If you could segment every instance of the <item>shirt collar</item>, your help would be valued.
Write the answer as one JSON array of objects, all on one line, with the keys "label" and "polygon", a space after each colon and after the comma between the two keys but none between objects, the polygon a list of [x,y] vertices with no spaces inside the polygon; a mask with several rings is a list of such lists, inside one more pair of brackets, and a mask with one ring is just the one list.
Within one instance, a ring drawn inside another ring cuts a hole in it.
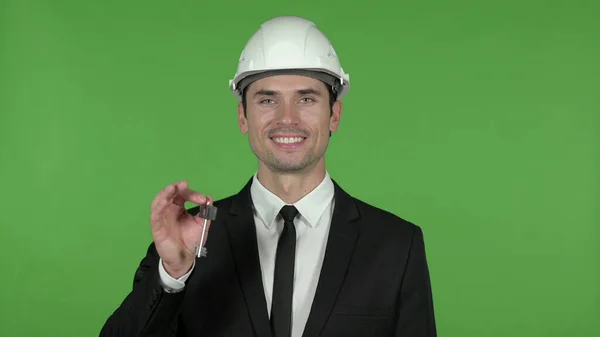
[{"label": "shirt collar", "polygon": [[[328,205],[332,202],[334,194],[334,185],[327,171],[325,177],[319,185],[300,200],[293,204],[298,210],[301,217],[303,217],[307,225],[313,228],[317,226],[321,217]],[[282,207],[287,204],[277,196],[263,186],[257,178],[257,173],[254,173],[251,189],[251,195],[254,208],[257,213],[267,228],[272,227]]]}]

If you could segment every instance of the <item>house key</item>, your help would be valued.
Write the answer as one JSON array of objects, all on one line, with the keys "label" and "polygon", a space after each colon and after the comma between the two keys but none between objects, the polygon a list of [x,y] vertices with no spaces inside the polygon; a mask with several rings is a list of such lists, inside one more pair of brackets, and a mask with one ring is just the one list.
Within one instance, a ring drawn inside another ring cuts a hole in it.
[{"label": "house key", "polygon": [[217,211],[217,207],[210,205],[210,201],[207,201],[207,204],[199,205],[199,209],[198,216],[204,219],[202,234],[199,246],[195,247],[195,254],[198,258],[202,256],[203,257],[207,257],[207,251],[206,247],[203,247],[204,242],[206,237],[207,229],[207,223],[210,219],[212,221],[216,219]]}]

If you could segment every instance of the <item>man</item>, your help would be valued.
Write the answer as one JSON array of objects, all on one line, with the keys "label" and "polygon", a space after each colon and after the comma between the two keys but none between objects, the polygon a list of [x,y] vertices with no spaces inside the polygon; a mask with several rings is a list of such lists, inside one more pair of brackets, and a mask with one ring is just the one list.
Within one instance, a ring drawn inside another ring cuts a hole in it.
[{"label": "man", "polygon": [[[327,173],[324,157],[331,133],[338,129],[342,113],[342,99],[349,90],[349,76],[342,70],[337,56],[327,37],[310,22],[298,17],[279,17],[268,21],[249,40],[242,53],[236,75],[230,83],[230,90],[239,98],[238,121],[241,132],[248,135],[251,148],[258,159],[258,169],[239,193],[213,203],[212,198],[190,189],[186,180],[167,186],[152,202],[151,225],[153,241],[135,273],[133,289],[104,325],[100,336],[124,337],[143,336],[284,337],[397,336],[436,336],[432,295],[422,229],[390,213],[367,204],[347,194]],[[204,241],[206,256],[196,257],[196,247],[200,244],[204,221],[199,217],[200,205],[214,205],[219,209],[215,218],[206,225],[209,232]],[[183,207],[186,201],[199,205],[187,210]]]}]

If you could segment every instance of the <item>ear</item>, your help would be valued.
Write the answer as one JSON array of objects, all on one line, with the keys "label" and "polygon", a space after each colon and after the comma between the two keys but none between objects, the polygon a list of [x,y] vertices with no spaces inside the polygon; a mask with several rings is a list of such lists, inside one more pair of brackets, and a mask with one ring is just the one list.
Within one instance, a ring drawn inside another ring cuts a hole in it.
[{"label": "ear", "polygon": [[342,102],[338,100],[339,101],[335,101],[332,107],[332,113],[330,119],[330,130],[331,132],[335,132],[338,130],[341,119],[342,111]]},{"label": "ear", "polygon": [[248,131],[247,119],[245,115],[244,106],[243,108],[243,103],[240,101],[238,104],[238,122],[241,134],[246,134]]}]

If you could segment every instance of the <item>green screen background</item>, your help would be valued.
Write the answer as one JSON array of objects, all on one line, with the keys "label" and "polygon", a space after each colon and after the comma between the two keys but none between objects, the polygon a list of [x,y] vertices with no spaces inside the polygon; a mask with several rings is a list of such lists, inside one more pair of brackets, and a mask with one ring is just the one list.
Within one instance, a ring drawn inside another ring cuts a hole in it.
[{"label": "green screen background", "polygon": [[187,178],[193,188],[219,199],[237,192],[254,172],[257,162],[236,123],[236,102],[227,87],[243,45],[261,22],[277,15],[302,15],[314,21],[331,39],[352,81],[339,132],[333,135],[327,155],[328,171],[350,194],[420,225],[425,231],[440,336],[578,336],[600,336],[599,285],[599,148],[600,4],[596,1],[354,1],[211,1],[145,1],[5,0],[0,2],[0,335],[9,337],[96,336],[105,320],[130,291],[133,274],[151,239],[148,221],[150,201],[163,186]]}]

